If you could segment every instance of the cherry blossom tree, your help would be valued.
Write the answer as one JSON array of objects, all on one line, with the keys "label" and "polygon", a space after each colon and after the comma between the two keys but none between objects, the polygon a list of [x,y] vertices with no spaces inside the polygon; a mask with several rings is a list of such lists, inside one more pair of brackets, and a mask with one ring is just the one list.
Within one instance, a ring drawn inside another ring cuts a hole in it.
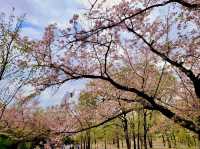
[{"label": "cherry blossom tree", "polygon": [[16,96],[20,91],[30,77],[31,73],[31,70],[26,68],[26,64],[23,60],[25,55],[24,52],[25,47],[22,47],[23,44],[21,44],[26,38],[23,39],[20,34],[25,17],[24,15],[19,17],[15,16],[14,13],[14,8],[9,16],[4,13],[1,13],[0,16],[0,69],[0,91],[1,89],[0,98],[0,119],[1,119],[6,108],[10,103],[12,103]]},{"label": "cherry blossom tree", "polygon": [[[35,68],[37,67],[38,72],[32,80],[32,84],[41,90],[53,85],[60,85],[70,80],[85,79],[97,79],[108,83],[113,86],[115,90],[129,94],[139,99],[137,102],[150,106],[151,109],[158,111],[171,120],[185,128],[200,135],[199,116],[194,119],[190,118],[184,113],[183,109],[186,108],[192,109],[199,113],[200,85],[199,50],[199,31],[200,23],[198,18],[199,14],[200,5],[199,1],[175,0],[159,0],[155,1],[149,0],[140,0],[128,1],[124,0],[110,7],[106,5],[106,1],[96,1],[85,15],[83,20],[79,15],[76,15],[70,20],[71,26],[64,29],[59,29],[54,25],[47,26],[43,39],[37,42],[29,42],[28,52],[30,61],[28,65]],[[183,110],[180,112],[172,108],[174,105]],[[165,86],[162,82],[169,82],[166,80],[173,80]],[[128,102],[136,100],[125,100]],[[185,105],[180,107],[179,103]]]}]

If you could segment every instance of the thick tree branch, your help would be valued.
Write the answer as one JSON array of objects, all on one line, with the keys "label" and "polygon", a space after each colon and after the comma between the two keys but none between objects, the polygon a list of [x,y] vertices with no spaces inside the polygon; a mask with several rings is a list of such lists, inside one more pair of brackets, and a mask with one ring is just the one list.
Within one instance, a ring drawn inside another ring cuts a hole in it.
[{"label": "thick tree branch", "polygon": [[[135,88],[130,87],[122,85],[115,81],[111,78],[110,77],[108,78],[103,76],[87,75],[81,75],[71,78],[66,79],[69,80],[75,80],[83,78],[94,79],[98,79],[102,80],[107,81],[112,84],[115,88],[125,91],[128,91],[134,93],[140,97],[141,97],[147,101],[151,104],[152,108],[153,109],[158,111],[168,118],[172,120],[181,126],[182,126],[193,132],[197,134],[200,134],[200,127],[198,125],[191,121],[177,115],[173,112],[167,108],[159,104],[154,101],[154,97],[150,96],[143,92],[138,90]],[[97,126],[96,127],[100,126],[100,124]]]},{"label": "thick tree branch", "polygon": [[192,4],[183,0],[172,0],[170,1],[175,2],[180,4],[185,7],[192,9],[199,9],[200,7],[200,3],[194,4]]},{"label": "thick tree branch", "polygon": [[118,114],[106,119],[106,120],[103,121],[95,125],[93,125],[89,127],[83,128],[78,130],[72,131],[68,131],[56,132],[56,134],[62,134],[60,133],[69,134],[79,133],[93,128],[98,128],[96,127],[102,126],[102,125],[107,123],[123,115],[131,112],[135,110],[133,108],[122,112],[121,112]]},{"label": "thick tree branch", "polygon": [[[78,39],[75,40],[78,41],[80,40],[83,41],[95,34],[96,34],[104,30],[115,27],[123,23],[127,20],[131,19],[146,12],[147,11],[148,11],[154,8],[161,7],[165,6],[171,3],[177,3],[187,8],[197,10],[195,9],[200,9],[200,3],[194,4],[192,4],[182,0],[169,0],[162,3],[153,5],[152,5],[136,12],[131,15],[129,15],[129,16],[122,19],[118,22],[112,22],[111,24],[104,26],[102,26],[98,28],[87,31],[81,32],[83,31],[75,33],[82,36],[83,34],[84,38]],[[68,34],[69,37],[72,34]]]},{"label": "thick tree branch", "polygon": [[149,46],[149,49],[154,53],[160,57],[165,61],[166,61],[177,68],[187,76],[192,82],[194,86],[195,90],[195,92],[198,98],[200,98],[200,78],[193,73],[192,70],[186,68],[180,63],[178,63],[178,62],[171,59],[163,53],[160,52],[153,47],[153,43],[149,43],[142,35],[138,33],[132,28],[127,27],[128,30],[133,33],[138,37],[143,40],[144,43]]}]

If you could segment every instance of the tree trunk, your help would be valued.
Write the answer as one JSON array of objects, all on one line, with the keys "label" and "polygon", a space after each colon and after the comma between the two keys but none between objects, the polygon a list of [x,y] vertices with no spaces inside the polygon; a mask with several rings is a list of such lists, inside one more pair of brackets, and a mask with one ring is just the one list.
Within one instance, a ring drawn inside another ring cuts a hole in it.
[{"label": "tree trunk", "polygon": [[165,140],[164,135],[162,135],[162,139],[164,147],[166,145],[166,141]]},{"label": "tree trunk", "polygon": [[84,146],[83,144],[84,148],[85,149],[86,149],[86,136],[84,136]]},{"label": "tree trunk", "polygon": [[140,114],[138,110],[138,121],[137,134],[137,149],[140,149]]},{"label": "tree trunk", "polygon": [[87,138],[86,149],[91,149],[91,140],[90,131],[87,131],[86,134]]},{"label": "tree trunk", "polygon": [[148,135],[148,140],[150,149],[151,148],[153,148],[153,140],[151,135]]},{"label": "tree trunk", "polygon": [[120,143],[119,140],[120,142],[119,138],[119,134],[117,132],[116,137],[117,149],[120,149]]},{"label": "tree trunk", "polygon": [[104,144],[104,149],[107,149],[107,142],[105,137]]},{"label": "tree trunk", "polygon": [[127,147],[127,149],[131,149],[131,145],[129,137],[128,126],[128,122],[126,116],[127,115],[124,115],[123,120],[123,125],[124,129],[125,139]]},{"label": "tree trunk", "polygon": [[168,135],[166,135],[167,142],[168,144],[168,148],[169,148],[173,147],[171,146],[171,142],[170,139]]},{"label": "tree trunk", "polygon": [[133,112],[132,113],[131,127],[132,133],[133,147],[135,149],[137,149],[136,139],[137,137],[136,138],[135,125],[135,118],[133,117],[135,117]]},{"label": "tree trunk", "polygon": [[141,149],[143,149],[143,144],[144,140],[143,142],[143,137],[140,137],[140,143]]},{"label": "tree trunk", "polygon": [[171,136],[171,137],[173,141],[174,146],[175,148],[177,143],[176,142],[176,137],[174,133],[174,131]]},{"label": "tree trunk", "polygon": [[83,137],[81,133],[80,142],[80,149],[83,149]]},{"label": "tree trunk", "polygon": [[143,116],[144,125],[143,123],[144,129],[143,127],[144,131],[144,149],[147,149],[147,130],[148,132],[147,127],[147,111],[144,110],[143,113],[144,111]]},{"label": "tree trunk", "polygon": [[134,132],[133,134],[133,145],[134,149],[136,149],[136,136]]}]

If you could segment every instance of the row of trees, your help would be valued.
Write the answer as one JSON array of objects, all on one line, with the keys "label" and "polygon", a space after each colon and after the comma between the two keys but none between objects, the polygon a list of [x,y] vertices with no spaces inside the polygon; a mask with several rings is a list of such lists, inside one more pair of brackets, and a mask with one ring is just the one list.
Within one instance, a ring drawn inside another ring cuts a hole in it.
[{"label": "row of trees", "polygon": [[[13,15],[7,18],[2,12],[0,19],[0,73],[1,101],[1,133],[15,134],[14,129],[23,134],[22,138],[27,138],[28,134],[33,139],[44,134],[48,139],[55,135],[61,136],[65,134],[72,134],[86,131],[87,140],[91,140],[87,132],[91,129],[115,121],[114,119],[119,118],[126,142],[127,148],[131,149],[130,136],[131,129],[140,138],[139,127],[143,127],[143,139],[133,139],[138,149],[141,143],[146,148],[152,141],[148,134],[149,128],[148,124],[150,120],[149,115],[153,115],[158,112],[178,125],[199,136],[200,132],[200,58],[200,43],[199,30],[200,26],[199,13],[200,5],[198,1],[168,0],[169,1],[159,0],[155,1],[147,0],[122,1],[112,6],[108,6],[106,1],[97,1],[91,4],[91,8],[84,16],[74,15],[66,29],[60,29],[55,25],[49,25],[45,30],[43,38],[39,40],[32,40],[20,35],[20,30],[23,25],[24,17],[17,18]],[[54,86],[59,86],[70,80],[77,80],[79,79],[89,79],[88,87],[80,97],[80,104],[72,106],[68,103],[45,110],[42,115],[38,114],[34,115],[35,103],[31,100],[37,100],[39,94],[47,88]],[[87,148],[90,148],[90,141],[88,141]],[[130,118],[134,119],[132,125]],[[47,117],[43,114],[48,112]],[[137,130],[135,125],[139,125]],[[34,131],[36,126],[38,131]],[[9,103],[13,105],[8,107]],[[21,138],[20,135],[15,138]],[[138,119],[135,124],[134,120]],[[141,124],[138,123],[143,119]],[[27,132],[25,128],[29,128]]]},{"label": "row of trees", "polygon": [[[150,147],[152,148],[158,146],[158,142],[162,142],[159,147],[162,147],[162,144],[169,148],[174,147],[178,147],[182,145],[189,147],[198,146],[198,139],[196,135],[170,122],[158,113],[151,110],[147,110],[139,105],[128,105],[123,101],[116,102],[114,101],[103,101],[98,108],[93,98],[89,98],[92,95],[86,94],[81,95],[78,105],[67,104],[66,102],[59,106],[54,106],[47,109],[41,109],[36,105],[32,107],[25,105],[22,107],[9,107],[4,114],[4,117],[1,122],[1,138],[8,138],[11,142],[6,146],[14,148],[21,147],[26,143],[26,148],[34,146],[47,141],[59,145],[66,143],[80,144],[80,148],[84,149],[97,148],[132,148],[137,149]],[[74,141],[68,142],[62,139],[69,135]],[[122,115],[121,110],[125,110]]]}]

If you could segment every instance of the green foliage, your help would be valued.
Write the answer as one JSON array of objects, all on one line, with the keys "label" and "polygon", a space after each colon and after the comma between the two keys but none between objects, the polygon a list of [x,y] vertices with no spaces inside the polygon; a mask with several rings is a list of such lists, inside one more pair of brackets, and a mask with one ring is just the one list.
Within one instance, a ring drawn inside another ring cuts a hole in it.
[{"label": "green foliage", "polygon": [[32,149],[33,147],[33,146],[32,142],[22,142],[20,143],[15,140],[14,140],[9,137],[2,135],[0,137],[0,149],[13,149],[13,145],[14,146],[20,149]]},{"label": "green foliage", "polygon": [[89,93],[82,93],[80,96],[79,102],[79,106],[96,106],[97,102],[94,97],[91,97],[93,96]]},{"label": "green foliage", "polygon": [[72,137],[66,136],[64,137],[63,138],[63,143],[67,145],[68,144],[74,144],[75,140],[74,142],[74,139],[70,138]]},{"label": "green foliage", "polygon": [[26,142],[24,143],[20,143],[18,146],[18,148],[23,149],[32,149],[32,143],[30,142]]},{"label": "green foliage", "polygon": [[12,145],[12,144],[16,143],[13,141],[8,137],[1,135],[0,138],[0,145],[1,149],[7,149],[11,147]]}]

